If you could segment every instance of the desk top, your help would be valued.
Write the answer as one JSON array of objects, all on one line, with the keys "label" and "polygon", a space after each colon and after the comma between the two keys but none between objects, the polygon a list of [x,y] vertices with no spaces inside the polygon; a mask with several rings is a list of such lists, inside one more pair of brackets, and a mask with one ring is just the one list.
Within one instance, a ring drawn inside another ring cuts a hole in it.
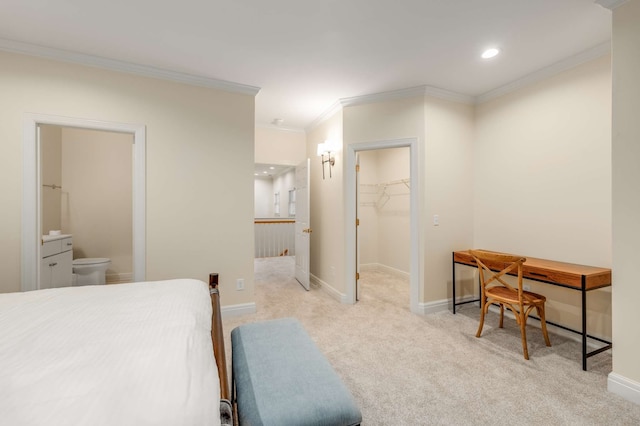
[{"label": "desk top", "polygon": [[[590,290],[610,286],[612,281],[611,278],[611,269],[561,262],[551,260],[522,256],[526,257],[526,261],[523,265],[523,277],[529,279],[535,280],[577,289],[582,289],[582,279],[584,276],[585,282],[585,290]],[[453,262],[472,266],[476,266],[475,262],[468,251],[455,251],[453,254]],[[499,270],[504,268],[504,265],[497,265],[487,264],[490,268]]]}]

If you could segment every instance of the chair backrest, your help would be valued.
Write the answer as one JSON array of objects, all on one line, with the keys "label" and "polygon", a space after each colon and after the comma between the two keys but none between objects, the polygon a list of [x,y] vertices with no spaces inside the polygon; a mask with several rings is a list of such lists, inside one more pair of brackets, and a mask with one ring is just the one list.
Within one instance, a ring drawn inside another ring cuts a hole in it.
[{"label": "chair backrest", "polygon": [[[523,289],[522,280],[522,266],[526,259],[525,257],[481,250],[469,250],[469,253],[473,258],[477,264],[480,277],[481,286],[483,290],[489,287],[500,285],[518,293],[520,299],[522,296]],[[515,288],[502,278],[507,274],[512,273],[516,269],[518,288]]]}]

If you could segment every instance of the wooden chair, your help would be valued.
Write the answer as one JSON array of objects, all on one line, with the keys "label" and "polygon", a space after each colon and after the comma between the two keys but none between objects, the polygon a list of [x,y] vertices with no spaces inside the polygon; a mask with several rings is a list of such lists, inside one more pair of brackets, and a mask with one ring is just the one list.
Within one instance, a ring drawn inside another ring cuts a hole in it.
[{"label": "wooden chair", "polygon": [[[524,358],[529,360],[526,336],[526,323],[530,313],[535,308],[540,319],[542,332],[547,346],[551,346],[546,327],[544,303],[545,305],[546,299],[543,295],[523,290],[523,264],[527,259],[523,257],[478,250],[469,250],[470,254],[477,263],[480,278],[481,290],[481,314],[479,327],[475,337],[480,337],[483,328],[485,316],[491,304],[498,304],[500,308],[500,320],[499,327],[503,328],[504,307],[509,308],[514,314],[517,324],[520,326]],[[503,276],[515,272],[517,276],[517,289],[504,280]]]}]

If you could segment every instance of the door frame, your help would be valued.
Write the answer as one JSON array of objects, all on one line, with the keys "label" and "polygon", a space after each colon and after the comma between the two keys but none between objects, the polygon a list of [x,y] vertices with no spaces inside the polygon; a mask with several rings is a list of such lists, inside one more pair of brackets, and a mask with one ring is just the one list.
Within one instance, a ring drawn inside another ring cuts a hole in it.
[{"label": "door frame", "polygon": [[40,148],[37,133],[38,125],[52,125],[131,134],[134,138],[132,150],[133,162],[132,186],[133,192],[133,281],[144,281],[146,276],[146,160],[146,129],[145,125],[101,121],[52,115],[27,113],[24,117],[23,134],[23,178],[21,278],[21,291],[38,290],[40,277],[41,223],[41,177]]},{"label": "door frame", "polygon": [[420,202],[421,186],[419,162],[420,156],[420,148],[417,138],[404,138],[402,139],[395,139],[356,143],[346,145],[345,215],[346,233],[346,244],[345,281],[347,285],[346,302],[352,304],[356,303],[356,276],[357,268],[356,233],[356,152],[370,150],[406,147],[410,148],[410,258],[410,311],[418,314],[422,313],[419,300],[420,296],[420,284],[423,280],[424,273],[423,268],[422,243],[422,221],[420,217],[421,206]]}]

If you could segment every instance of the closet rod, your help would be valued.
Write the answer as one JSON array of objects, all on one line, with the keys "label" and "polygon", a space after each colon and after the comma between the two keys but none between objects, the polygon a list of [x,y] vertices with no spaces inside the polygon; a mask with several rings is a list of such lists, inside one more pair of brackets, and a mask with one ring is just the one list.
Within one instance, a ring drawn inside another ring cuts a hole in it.
[{"label": "closet rod", "polygon": [[45,184],[41,185],[44,187],[48,187],[54,189],[54,190],[57,189],[62,189],[62,186],[59,186],[55,184]]},{"label": "closet rod", "polygon": [[410,180],[408,177],[407,179],[403,179],[394,181],[387,182],[381,185],[387,186],[398,185],[404,184],[408,189]]}]

